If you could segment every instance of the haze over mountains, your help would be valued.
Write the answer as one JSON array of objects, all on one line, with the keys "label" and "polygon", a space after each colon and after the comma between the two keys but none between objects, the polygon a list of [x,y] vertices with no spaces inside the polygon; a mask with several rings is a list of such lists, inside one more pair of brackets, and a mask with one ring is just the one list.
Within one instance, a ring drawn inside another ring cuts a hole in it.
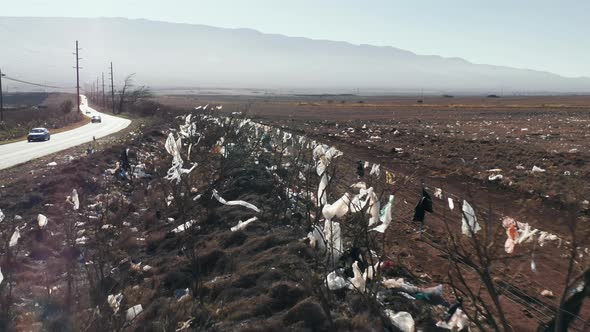
[{"label": "haze over mountains", "polygon": [[113,60],[117,84],[126,74],[136,73],[137,82],[155,87],[202,87],[280,89],[299,91],[354,93],[359,89],[366,92],[418,93],[422,90],[431,93],[590,93],[590,78],[567,78],[546,72],[489,65],[474,64],[462,59],[417,54],[392,47],[379,47],[261,33],[247,29],[226,29],[207,26],[112,18],[22,18],[0,17],[0,67],[8,76],[51,85],[70,86],[75,85],[74,56],[74,42],[78,38],[81,49],[81,82],[91,82],[103,72],[107,73],[109,62]]}]

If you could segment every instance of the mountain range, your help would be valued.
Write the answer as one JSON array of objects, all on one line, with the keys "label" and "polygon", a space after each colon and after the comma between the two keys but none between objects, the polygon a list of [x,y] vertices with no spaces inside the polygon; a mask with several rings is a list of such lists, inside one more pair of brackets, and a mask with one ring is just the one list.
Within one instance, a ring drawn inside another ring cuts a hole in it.
[{"label": "mountain range", "polygon": [[[447,58],[434,55],[421,55],[393,47],[380,47],[262,33],[251,29],[228,29],[202,25],[170,23],[139,19],[135,20],[120,18],[64,18],[0,17],[0,67],[7,76],[48,85],[68,87],[75,85],[74,54],[76,39],[80,42],[81,82],[88,85],[104,72],[108,82],[110,61],[114,64],[115,84],[120,85],[123,78],[130,73],[136,73],[135,79],[139,83],[159,88],[192,87],[245,88],[291,91],[340,92],[371,92],[414,93],[424,91],[431,93],[590,93],[590,77],[570,78],[547,72],[473,63],[460,58]],[[8,82],[15,89],[19,88],[19,84]]]}]

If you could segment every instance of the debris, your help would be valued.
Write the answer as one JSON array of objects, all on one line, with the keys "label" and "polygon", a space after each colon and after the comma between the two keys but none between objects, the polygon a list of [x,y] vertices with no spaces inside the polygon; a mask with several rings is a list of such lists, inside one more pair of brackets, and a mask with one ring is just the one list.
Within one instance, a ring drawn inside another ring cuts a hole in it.
[{"label": "debris", "polygon": [[535,173],[542,173],[546,171],[546,170],[536,166],[533,166],[532,171],[530,172]]},{"label": "debris", "polygon": [[0,222],[1,222],[5,219],[5,215],[0,208]]},{"label": "debris", "polygon": [[17,227],[11,237],[9,243],[9,247],[13,247],[16,246],[20,237],[20,231],[18,227]]},{"label": "debris", "polygon": [[345,278],[343,278],[340,274],[335,271],[332,271],[326,276],[328,289],[333,290],[338,290],[347,287],[348,283]]},{"label": "debris", "polygon": [[48,167],[52,167],[57,166],[57,163],[55,162],[51,162],[47,164]]},{"label": "debris", "polygon": [[349,193],[345,193],[342,197],[332,204],[325,204],[322,210],[323,215],[326,220],[330,220],[335,217],[340,218],[346,214],[349,210],[350,201],[351,201]]},{"label": "debris", "polygon": [[364,294],[366,285],[366,281],[358,265],[358,261],[356,261],[352,264],[353,274],[354,272],[354,277],[350,279],[351,286],[349,287],[352,289],[356,289],[360,292]]},{"label": "debris", "polygon": [[257,217],[253,217],[243,222],[244,221],[239,220],[238,224],[235,226],[231,227],[231,229],[229,229],[233,232],[244,229],[251,223],[258,220],[258,218]]},{"label": "debris", "polygon": [[252,204],[241,200],[230,201],[226,201],[226,200],[219,196],[218,192],[214,188],[213,193],[213,197],[217,199],[221,204],[233,206],[234,205],[239,205],[253,210],[256,212],[260,213],[262,211],[261,210]]},{"label": "debris", "polygon": [[452,198],[448,197],[448,205],[450,210],[454,210],[454,202]]},{"label": "debris", "polygon": [[47,224],[47,218],[46,216],[42,214],[38,214],[37,219],[39,228],[45,228]]},{"label": "debris", "polygon": [[127,321],[131,321],[137,317],[143,310],[143,308],[141,304],[139,304],[132,307],[127,310],[126,317]]},{"label": "debris", "polygon": [[189,228],[194,224],[196,223],[196,220],[190,220],[186,222],[177,227],[172,230],[173,233],[179,233],[183,232]]},{"label": "debris", "polygon": [[190,296],[189,288],[184,288],[186,289],[177,289],[174,291],[174,295],[177,299],[178,302],[184,301],[184,300],[189,298]]},{"label": "debris", "polygon": [[403,332],[415,332],[415,323],[410,313],[402,311],[396,313],[390,309],[385,309],[385,313],[392,323],[394,325],[398,328]]},{"label": "debris", "polygon": [[120,304],[123,298],[123,294],[121,293],[120,293],[116,295],[109,294],[111,295],[108,295],[107,301],[115,314],[117,314],[120,308]]},{"label": "debris", "polygon": [[540,294],[545,297],[552,298],[554,297],[554,293],[552,291],[548,290],[542,290]]},{"label": "debris", "polygon": [[441,188],[435,188],[434,196],[439,199],[443,199],[443,193]]},{"label": "debris", "polygon": [[392,220],[392,211],[394,200],[394,195],[390,195],[388,203],[385,205],[381,211],[379,220],[383,223],[372,229],[370,230],[375,231],[382,233],[384,233],[390,224]]},{"label": "debris", "polygon": [[469,319],[467,315],[463,312],[461,308],[457,308],[453,314],[448,321],[440,321],[436,323],[437,327],[448,329],[454,331],[463,331],[469,324]]},{"label": "debris", "polygon": [[495,174],[497,175],[490,175],[488,178],[489,182],[490,181],[502,180],[503,179],[503,175],[499,174]]}]

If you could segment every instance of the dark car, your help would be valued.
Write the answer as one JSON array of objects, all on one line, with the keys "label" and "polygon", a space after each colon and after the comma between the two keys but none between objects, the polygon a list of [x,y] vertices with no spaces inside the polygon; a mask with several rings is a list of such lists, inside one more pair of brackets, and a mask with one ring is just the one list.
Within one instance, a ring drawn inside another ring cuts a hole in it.
[{"label": "dark car", "polygon": [[94,115],[96,116],[92,116],[91,121],[93,123],[101,123],[102,121],[100,116],[98,115]]},{"label": "dark car", "polygon": [[50,135],[49,131],[45,128],[33,128],[29,133],[27,138],[29,142],[36,141],[46,141],[50,140]]}]

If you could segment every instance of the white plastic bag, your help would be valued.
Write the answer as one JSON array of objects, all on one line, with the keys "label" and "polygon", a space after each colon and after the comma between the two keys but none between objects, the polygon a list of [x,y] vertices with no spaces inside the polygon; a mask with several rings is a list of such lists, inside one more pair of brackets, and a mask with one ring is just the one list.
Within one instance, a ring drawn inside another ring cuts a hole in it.
[{"label": "white plastic bag", "polygon": [[415,323],[412,316],[407,312],[402,311],[396,313],[392,310],[388,309],[384,311],[388,317],[391,321],[393,325],[394,325],[402,331],[405,332],[415,332]]},{"label": "white plastic bag", "polygon": [[214,188],[213,193],[213,197],[217,199],[221,204],[233,206],[233,205],[237,205],[245,207],[255,211],[256,212],[260,213],[262,211],[261,210],[252,204],[241,200],[227,201],[221,197],[219,196],[218,192]]},{"label": "white plastic bag", "polygon": [[477,221],[477,217],[474,210],[470,204],[464,199],[462,209],[462,233],[470,238],[472,235],[472,233],[475,234],[481,230],[481,228]]}]

